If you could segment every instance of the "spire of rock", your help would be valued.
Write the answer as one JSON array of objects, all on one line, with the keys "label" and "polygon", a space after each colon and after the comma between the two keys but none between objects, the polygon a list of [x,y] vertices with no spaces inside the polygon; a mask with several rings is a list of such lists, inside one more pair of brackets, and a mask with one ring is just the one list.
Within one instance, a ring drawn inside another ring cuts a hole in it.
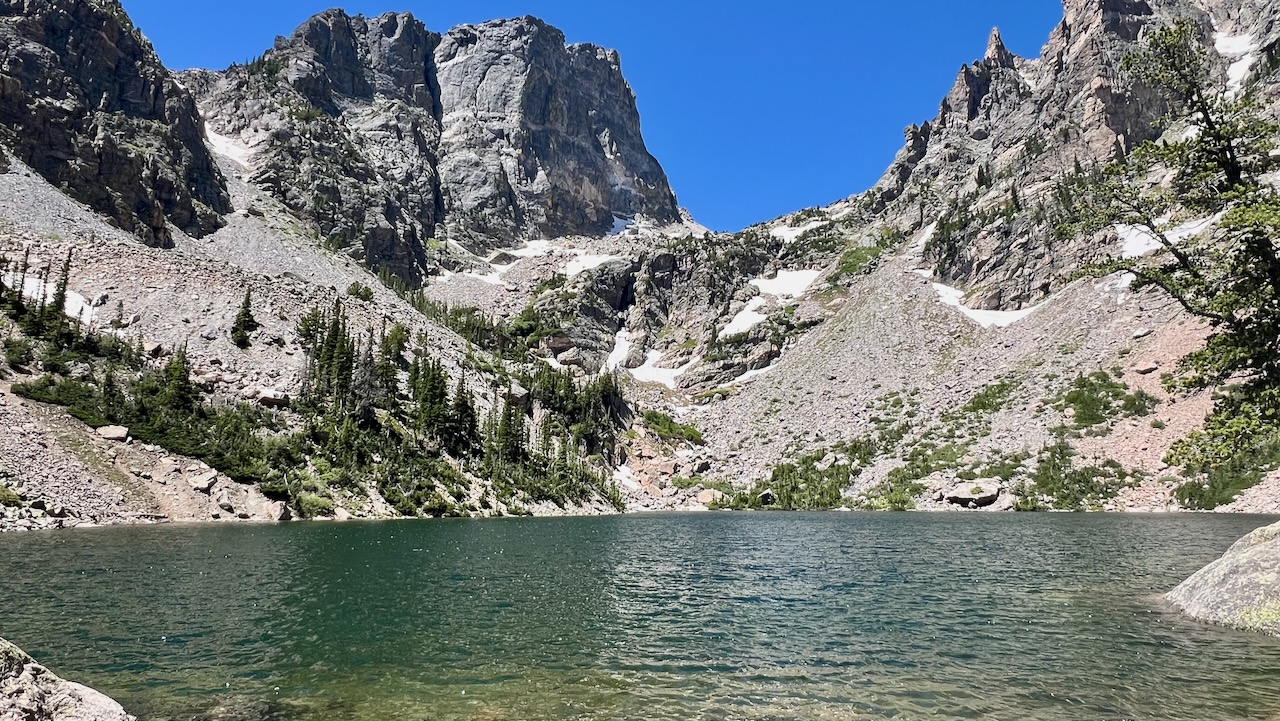
[{"label": "spire of rock", "polygon": [[984,57],[984,61],[992,65],[1009,68],[1014,67],[1015,57],[1007,48],[1003,42],[1002,37],[998,28],[993,28],[989,38],[987,48]]}]

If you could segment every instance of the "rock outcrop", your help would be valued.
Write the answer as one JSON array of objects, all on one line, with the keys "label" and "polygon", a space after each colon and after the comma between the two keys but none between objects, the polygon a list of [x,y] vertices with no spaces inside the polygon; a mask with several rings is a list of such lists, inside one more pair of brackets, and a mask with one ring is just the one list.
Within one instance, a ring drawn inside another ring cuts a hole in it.
[{"label": "rock outcrop", "polygon": [[0,638],[0,721],[137,721],[116,702],[103,694],[85,686],[61,679],[11,643]]},{"label": "rock outcrop", "polygon": [[216,145],[233,156],[251,180],[314,225],[325,243],[415,285],[439,265],[434,239],[456,241],[477,253],[524,239],[608,233],[618,217],[646,216],[664,222],[679,220],[675,200],[661,167],[645,148],[633,94],[623,78],[617,54],[591,45],[566,45],[563,33],[532,17],[458,27],[441,37],[409,14],[389,14],[370,19],[331,9],[312,18],[256,61],[218,73],[194,70],[182,77],[198,96]]},{"label": "rock outcrop", "polygon": [[206,234],[222,226],[220,215],[232,209],[223,178],[203,142],[200,121],[194,101],[161,64],[148,41],[133,26],[117,0],[5,0],[0,3],[0,143],[49,181],[152,245],[167,246],[173,243],[169,223],[194,237]]},{"label": "rock outcrop", "polygon": [[1280,636],[1280,522],[1254,531],[1236,542],[1223,556],[1189,578],[1165,597],[1185,614],[1197,619],[1234,628]]}]

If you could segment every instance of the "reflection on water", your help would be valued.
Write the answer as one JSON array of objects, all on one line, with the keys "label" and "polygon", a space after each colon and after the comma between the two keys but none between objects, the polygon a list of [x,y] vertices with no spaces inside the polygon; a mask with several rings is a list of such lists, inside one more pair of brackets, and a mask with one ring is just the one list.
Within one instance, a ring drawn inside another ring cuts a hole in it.
[{"label": "reflection on water", "polygon": [[0,536],[0,632],[62,673],[113,695],[145,719],[190,719],[220,705],[223,717],[294,719],[1046,719],[1270,719],[1280,708],[1280,641],[1205,627],[1167,613],[1156,597],[1266,519],[1223,516],[1140,517],[1067,515],[704,514],[625,518],[236,527],[151,527]]}]

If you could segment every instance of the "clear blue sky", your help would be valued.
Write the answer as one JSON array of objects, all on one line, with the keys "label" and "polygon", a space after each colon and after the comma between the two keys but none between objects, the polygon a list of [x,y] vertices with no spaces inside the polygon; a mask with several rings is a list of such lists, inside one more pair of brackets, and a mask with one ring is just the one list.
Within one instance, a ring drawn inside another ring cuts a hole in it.
[{"label": "clear blue sky", "polygon": [[[452,0],[346,0],[346,11],[371,15],[409,9],[437,33],[459,24],[532,13],[565,31],[569,42],[591,42],[620,51],[625,75],[637,94],[647,146],[667,170],[680,202],[703,223],[717,230],[733,230],[801,208],[828,203],[867,188],[877,180],[902,144],[903,127],[932,118],[961,65],[982,56],[990,28],[998,26],[1013,52],[1034,57],[1063,13],[1060,0],[981,0],[967,4],[946,0],[806,0],[715,2],[692,0]],[[167,66],[220,68],[256,56],[311,15],[334,5],[334,0],[122,0],[137,25],[149,36]]]}]

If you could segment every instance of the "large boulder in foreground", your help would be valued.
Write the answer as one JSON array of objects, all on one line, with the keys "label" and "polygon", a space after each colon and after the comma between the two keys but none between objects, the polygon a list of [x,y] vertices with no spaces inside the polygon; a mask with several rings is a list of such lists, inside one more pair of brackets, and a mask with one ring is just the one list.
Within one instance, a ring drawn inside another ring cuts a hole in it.
[{"label": "large boulder in foreground", "polygon": [[1280,636],[1280,522],[1254,531],[1236,542],[1224,555],[1189,578],[1166,596],[1173,605],[1193,618],[1238,629]]},{"label": "large boulder in foreground", "polygon": [[90,688],[59,678],[11,643],[0,638],[0,721],[136,721],[116,701]]}]

